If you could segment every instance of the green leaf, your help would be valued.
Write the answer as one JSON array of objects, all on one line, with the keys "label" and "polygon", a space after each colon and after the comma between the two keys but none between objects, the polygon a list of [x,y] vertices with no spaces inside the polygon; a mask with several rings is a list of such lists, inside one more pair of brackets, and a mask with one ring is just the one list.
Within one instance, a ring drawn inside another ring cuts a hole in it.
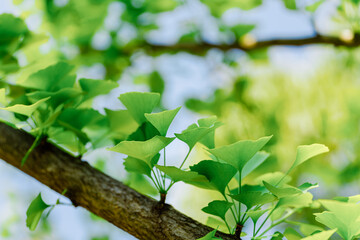
[{"label": "green leaf", "polygon": [[330,210],[319,214],[313,214],[316,216],[315,220],[321,223],[332,229],[338,228],[337,232],[338,232],[340,236],[347,240],[351,240],[360,233],[360,218],[359,220],[360,212],[360,204],[351,203],[343,202],[332,200],[319,200],[322,205],[328,210]]},{"label": "green leaf", "polygon": [[300,195],[295,195],[287,197],[284,197],[280,199],[276,206],[276,208],[281,207],[285,208],[292,207],[297,208],[304,207],[308,207],[312,202],[312,200],[313,196],[309,193],[305,193]]},{"label": "green leaf", "polygon": [[274,185],[278,184],[281,179],[282,179],[280,186],[291,181],[291,177],[281,172],[270,172],[272,173],[267,173],[260,176],[255,179],[255,183],[259,184],[263,184],[263,181],[265,181],[270,184]]},{"label": "green leaf", "polygon": [[142,194],[148,195],[155,196],[158,194],[158,190],[146,179],[144,175],[135,173],[130,173],[127,178],[126,180],[126,184],[137,191]]},{"label": "green leaf", "polygon": [[96,135],[100,133],[101,134],[104,129],[100,129],[105,127],[107,123],[105,116],[101,114],[97,111],[93,109],[82,109],[68,108],[63,110],[57,119],[57,124],[75,133],[82,143],[86,143],[90,140],[90,136],[91,132],[87,132],[86,129],[96,128],[94,139]]},{"label": "green leaf", "polygon": [[202,161],[197,164],[190,167],[191,171],[194,171],[202,175],[204,175],[217,190],[224,195],[225,195],[225,188],[236,173],[236,169],[234,169],[231,165],[224,163],[217,162],[209,160],[205,160],[203,161]]},{"label": "green leaf", "polygon": [[200,182],[209,183],[209,181],[205,176],[201,175],[196,172],[190,171],[184,171],[178,168],[171,166],[163,166],[157,165],[154,167],[156,167],[163,172],[168,176],[175,182],[182,181],[187,183],[196,182]]},{"label": "green leaf", "polygon": [[323,228],[316,225],[310,224],[305,223],[301,222],[288,221],[289,224],[291,224],[299,226],[301,232],[306,236],[308,236],[314,234],[316,232],[321,232],[325,230]]},{"label": "green leaf", "polygon": [[22,19],[14,17],[13,15],[9,14],[1,14],[0,17],[0,37],[1,35],[0,42],[0,50],[2,50],[2,45],[8,44],[14,40],[19,38],[28,33],[28,30],[26,25]]},{"label": "green leaf", "polygon": [[173,110],[164,111],[159,113],[150,113],[152,114],[145,113],[145,118],[160,132],[161,136],[166,136],[168,129],[173,120],[177,114],[181,107],[180,107]]},{"label": "green leaf", "polygon": [[246,212],[247,216],[249,216],[252,220],[255,225],[256,225],[257,222],[260,217],[264,215],[268,210],[269,212],[269,209],[265,209],[265,210],[260,209],[258,210],[250,210]]},{"label": "green leaf", "polygon": [[296,0],[283,0],[284,3],[286,8],[290,9],[291,10],[296,10]]},{"label": "green leaf", "polygon": [[230,195],[230,197],[243,204],[247,207],[247,210],[250,210],[253,206],[267,204],[265,203],[270,203],[276,200],[276,199],[272,194],[259,192],[257,191],[246,191],[248,192],[243,192],[239,194],[234,195]]},{"label": "green leaf", "polygon": [[330,150],[325,145],[319,144],[313,144],[311,145],[303,145],[298,147],[297,149],[297,153],[296,158],[293,164],[288,171],[288,173],[290,172],[299,165],[312,158],[320,154],[328,152]]},{"label": "green leaf", "polygon": [[136,131],[129,135],[127,141],[145,141],[150,139],[161,134],[159,132],[150,122],[144,122],[143,124],[136,129]]},{"label": "green leaf", "polygon": [[284,235],[281,233],[277,231],[278,232],[275,232],[272,236],[271,240],[283,240]]},{"label": "green leaf", "polygon": [[217,230],[214,230],[212,231],[203,237],[202,237],[196,240],[222,240],[222,238],[216,238],[215,235]]},{"label": "green leaf", "polygon": [[125,106],[134,119],[141,125],[142,123],[146,121],[146,119],[144,115],[146,113],[151,113],[155,107],[159,104],[160,100],[160,94],[156,93],[149,93],[133,92],[129,92],[127,93],[121,94],[119,98],[120,100]]},{"label": "green leaf", "polygon": [[233,204],[226,201],[215,200],[215,201],[210,202],[207,207],[202,208],[202,211],[209,214],[220,217],[222,219],[225,221],[225,216],[227,212],[232,206]]},{"label": "green leaf", "polygon": [[130,157],[128,157],[124,159],[124,162],[125,170],[129,172],[133,172],[146,175],[150,177],[151,175],[151,169],[148,164],[147,164],[142,160],[136,158]]},{"label": "green leaf", "polygon": [[28,117],[29,117],[32,115],[34,111],[38,109],[38,107],[51,98],[49,97],[42,99],[31,105],[28,105],[18,104],[8,107],[4,108],[0,108],[0,109],[16,113],[24,115]]},{"label": "green leaf", "polygon": [[306,7],[305,9],[310,12],[312,12],[312,13],[316,11],[321,4],[325,2],[325,0],[319,0],[312,4],[307,6]]},{"label": "green leaf", "polygon": [[154,167],[153,166],[151,161],[154,156],[159,153],[160,150],[164,148],[174,140],[174,138],[168,138],[160,136],[156,136],[151,139],[146,141],[124,141],[111,148],[108,149],[108,150],[120,153],[122,153],[134,158],[140,159],[147,163],[150,167]]},{"label": "green leaf", "polygon": [[85,92],[84,101],[95,97],[101,95],[107,94],[113,89],[119,86],[118,83],[111,81],[100,80],[88,79],[80,79],[79,82],[81,89]]},{"label": "green leaf", "polygon": [[110,134],[110,136],[116,140],[124,140],[139,127],[138,123],[132,118],[128,110],[122,110],[114,111],[109,109],[105,109],[106,116],[109,121],[110,129],[109,128]]},{"label": "green leaf", "polygon": [[52,97],[51,98],[48,102],[49,105],[53,107],[53,109],[57,108],[59,105],[74,101],[75,98],[81,95],[81,91],[74,88],[63,88],[58,91],[54,92],[42,91],[37,91],[27,94],[26,95],[30,101],[35,102],[48,97]]},{"label": "green leaf", "polygon": [[27,217],[26,222],[26,226],[32,231],[34,231],[40,220],[41,216],[45,209],[46,209],[51,206],[47,204],[42,200],[41,193],[39,193],[39,194],[31,203],[28,208],[26,213]]},{"label": "green leaf", "polygon": [[247,162],[270,140],[272,136],[264,137],[254,141],[248,140],[240,141],[233,144],[213,149],[209,149],[208,151],[217,157],[221,159],[235,167],[238,171],[242,172],[242,170]]},{"label": "green leaf", "polygon": [[231,29],[234,33],[237,39],[239,39],[246,34],[252,31],[255,27],[255,25],[248,25],[238,24],[240,25],[233,26]]},{"label": "green leaf", "polygon": [[18,85],[25,87],[30,88],[46,91],[51,91],[51,92],[60,90],[64,88],[73,88],[76,78],[74,75],[69,75],[73,68],[74,67],[64,62],[59,62],[59,63],[52,65],[33,74],[30,77],[23,81],[18,81]]},{"label": "green leaf", "polygon": [[284,231],[284,235],[287,240],[301,240],[302,238],[302,237],[297,231],[292,228],[288,228]]},{"label": "green leaf", "polygon": [[6,98],[5,95],[5,88],[1,88],[0,91],[0,104],[4,106],[8,105],[7,104]]},{"label": "green leaf", "polygon": [[337,230],[338,229],[335,229],[331,230],[325,231],[303,238],[301,239],[303,240],[328,240]]},{"label": "green leaf", "polygon": [[307,191],[318,187],[319,186],[316,182],[316,184],[312,184],[307,182],[305,183],[304,183],[298,187],[298,189],[304,192],[308,192]]},{"label": "green leaf", "polygon": [[268,158],[270,154],[263,151],[259,151],[261,152],[257,152],[244,166],[241,173],[241,177],[242,179],[245,177],[259,166]]},{"label": "green leaf", "polygon": [[192,149],[195,145],[195,144],[201,140],[210,133],[214,131],[217,127],[221,126],[221,123],[216,123],[211,127],[200,127],[195,124],[190,125],[187,129],[183,131],[179,134],[175,134],[176,137],[180,140],[186,143],[189,147],[189,149]]},{"label": "green leaf", "polygon": [[280,187],[276,187],[264,181],[263,183],[266,188],[274,195],[278,198],[288,197],[291,196],[298,195],[303,193],[302,191],[296,188],[292,187],[284,187],[286,188]]},{"label": "green leaf", "polygon": [[218,121],[216,116],[211,116],[211,117],[199,119],[198,122],[199,127],[205,127],[210,128],[208,133],[203,136],[199,141],[201,143],[208,148],[211,149],[215,147],[215,131],[218,127],[222,126],[222,123]]}]

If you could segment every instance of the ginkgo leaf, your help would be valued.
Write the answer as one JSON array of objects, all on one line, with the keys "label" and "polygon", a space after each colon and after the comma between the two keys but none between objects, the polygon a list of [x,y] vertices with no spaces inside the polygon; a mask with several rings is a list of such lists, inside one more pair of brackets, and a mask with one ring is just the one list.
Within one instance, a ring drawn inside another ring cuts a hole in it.
[{"label": "ginkgo leaf", "polygon": [[270,184],[264,181],[263,183],[266,188],[274,195],[278,198],[288,197],[291,196],[298,195],[303,193],[302,191],[294,187],[277,187]]},{"label": "ginkgo leaf", "polygon": [[[282,172],[272,172],[270,173],[266,173],[260,176],[255,179],[255,183],[262,185],[264,180],[270,184],[280,186],[291,181],[291,177]],[[278,184],[281,179],[281,184]]]},{"label": "ginkgo leaf", "polygon": [[178,108],[171,110],[161,112],[157,113],[150,113],[152,114],[145,113],[145,118],[160,132],[161,136],[166,136],[168,129],[173,120],[177,114],[181,107],[178,107]]},{"label": "ginkgo leaf", "polygon": [[156,165],[157,168],[163,172],[168,176],[175,182],[181,181],[189,183],[194,182],[200,182],[209,183],[209,180],[203,175],[198,174],[197,172],[189,171],[185,171],[175,167],[171,166],[164,166]]},{"label": "ginkgo leaf", "polygon": [[39,106],[51,98],[49,97],[42,99],[31,105],[15,104],[15,105],[4,108],[0,108],[0,109],[16,113],[24,115],[28,117],[30,117],[33,113]]},{"label": "ginkgo leaf", "polygon": [[230,195],[230,197],[243,204],[247,207],[247,210],[250,210],[253,206],[260,205],[261,205],[275,201],[276,199],[272,194],[259,192],[255,191],[246,191],[248,192],[243,192],[239,194],[234,195]]},{"label": "ginkgo leaf", "polygon": [[69,75],[73,68],[74,67],[64,62],[60,62],[46,68],[39,71],[31,75],[23,81],[18,82],[18,85],[25,87],[30,88],[46,91],[57,91],[64,88],[71,88],[74,86],[76,78],[75,75]]},{"label": "ginkgo leaf", "polygon": [[270,154],[263,151],[259,151],[261,152],[257,152],[244,166],[241,173],[241,177],[242,179],[245,177],[259,166],[270,156]]},{"label": "ginkgo leaf", "polygon": [[81,95],[81,91],[74,88],[63,88],[58,91],[54,92],[42,91],[36,91],[25,95],[29,98],[30,101],[34,102],[38,101],[47,97],[51,97],[51,98],[48,102],[48,104],[54,108],[56,108],[60,105],[74,100],[77,97]]},{"label": "ginkgo leaf", "polygon": [[151,139],[146,141],[124,141],[111,148],[108,149],[108,150],[125,154],[131,157],[143,160],[144,161],[151,167],[153,167],[153,166],[151,162],[152,158],[162,149],[164,148],[174,140],[174,138],[168,138],[160,136],[156,136]]},{"label": "ginkgo leaf", "polygon": [[328,240],[337,230],[338,229],[334,229],[332,230],[325,231],[317,233],[316,233],[310,236],[303,238],[301,239],[304,240]]},{"label": "ginkgo leaf", "polygon": [[211,127],[200,127],[195,124],[190,125],[187,129],[178,134],[175,134],[176,137],[180,140],[186,143],[189,147],[189,149],[192,149],[195,145],[198,142],[208,134],[215,130],[215,129],[221,125],[221,123],[217,124],[213,124],[215,125]]},{"label": "ginkgo leaf", "polygon": [[259,218],[264,215],[268,210],[269,212],[269,209],[263,209],[265,210],[260,209],[258,210],[249,210],[246,212],[247,216],[249,216],[252,220],[254,224],[256,224]]},{"label": "ginkgo leaf", "polygon": [[225,195],[225,188],[236,173],[236,169],[230,165],[229,164],[217,162],[209,160],[204,160],[195,165],[191,166],[189,170],[194,171],[202,175],[204,175],[217,190],[224,195]]},{"label": "ginkgo leaf", "polygon": [[211,128],[211,130],[198,141],[208,148],[211,149],[215,147],[215,130],[219,127],[223,125],[221,122],[217,121],[217,117],[215,116],[210,116],[212,117],[203,118],[198,120],[198,123],[199,127],[204,127]]},{"label": "ginkgo leaf", "polygon": [[146,121],[146,119],[144,115],[146,113],[151,113],[155,107],[159,104],[160,100],[160,94],[156,93],[151,93],[133,92],[129,92],[127,93],[121,94],[119,98],[120,100],[125,106],[134,119],[141,125],[142,123]]},{"label": "ginkgo leaf", "polygon": [[26,222],[26,226],[32,231],[34,231],[39,222],[43,212],[49,207],[51,206],[47,204],[42,200],[41,194],[39,192],[39,195],[32,201],[27,210],[26,215],[27,215]]},{"label": "ginkgo leaf", "polygon": [[233,144],[213,149],[209,149],[208,151],[217,157],[230,164],[236,168],[237,170],[241,172],[245,165],[257,152],[263,148],[266,143],[270,140],[272,136],[267,136],[269,137],[264,137],[254,141],[248,140],[239,141]]},{"label": "ginkgo leaf", "polygon": [[232,203],[225,201],[216,200],[211,202],[210,202],[207,207],[202,208],[202,212],[203,211],[206,213],[219,217],[225,221],[225,216],[228,210],[232,207],[233,203]]},{"label": "ginkgo leaf", "polygon": [[196,240],[222,240],[222,238],[219,238],[215,237],[216,231],[218,230],[214,230],[212,231],[203,237],[202,237]]},{"label": "ginkgo leaf", "polygon": [[100,80],[90,79],[86,79],[82,78],[84,79],[79,79],[79,84],[81,88],[85,93],[84,97],[84,101],[95,97],[99,95],[102,95],[107,94],[113,89],[119,86],[117,82],[111,81]]},{"label": "ginkgo leaf", "polygon": [[285,208],[292,207],[298,208],[303,207],[309,207],[312,202],[312,200],[313,196],[309,193],[305,193],[300,195],[295,195],[281,198],[278,202],[276,206],[276,208],[281,207],[287,207]]},{"label": "ginkgo leaf", "polygon": [[126,170],[130,172],[134,172],[146,175],[150,177],[151,175],[151,169],[148,164],[147,164],[142,160],[135,158],[132,157],[128,157],[124,159],[124,163],[125,169]]},{"label": "ginkgo leaf", "polygon": [[138,123],[132,118],[128,110],[118,110],[116,111],[108,109],[104,109],[110,126],[110,135],[115,139],[123,140],[125,139],[139,127]]},{"label": "ginkgo leaf", "polygon": [[298,189],[304,192],[308,192],[307,191],[318,187],[319,185],[316,183],[314,184],[306,182],[307,183],[304,183],[298,187]]},{"label": "ginkgo leaf", "polygon": [[128,136],[127,141],[145,141],[150,139],[161,134],[159,132],[150,122],[145,122],[137,128],[136,131],[135,131]]},{"label": "ginkgo leaf", "polygon": [[311,145],[303,145],[298,147],[297,149],[297,153],[296,158],[294,162],[288,171],[288,173],[290,172],[299,165],[312,158],[323,153],[325,153],[329,151],[328,147],[322,144],[313,144]]}]

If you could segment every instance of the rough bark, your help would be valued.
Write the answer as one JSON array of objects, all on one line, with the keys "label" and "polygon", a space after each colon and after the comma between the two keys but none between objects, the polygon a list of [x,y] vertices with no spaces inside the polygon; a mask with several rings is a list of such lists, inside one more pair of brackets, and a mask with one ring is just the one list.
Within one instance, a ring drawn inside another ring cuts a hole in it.
[{"label": "rough bark", "polygon": [[[14,129],[4,123],[0,123],[0,158],[46,185],[61,194],[67,188],[66,196],[72,201],[74,205],[83,207],[136,237],[140,239],[149,240],[188,240],[200,238],[212,230],[212,229],[190,218],[179,212],[169,205],[162,205],[158,202],[135,191],[122,183],[99,171],[91,167],[88,163],[75,158],[57,148],[51,144],[45,142],[38,146],[30,155],[23,167],[20,166],[22,158],[31,145],[34,140],[32,136],[23,131]],[[235,239],[233,236],[222,233],[217,234],[224,239]]]}]

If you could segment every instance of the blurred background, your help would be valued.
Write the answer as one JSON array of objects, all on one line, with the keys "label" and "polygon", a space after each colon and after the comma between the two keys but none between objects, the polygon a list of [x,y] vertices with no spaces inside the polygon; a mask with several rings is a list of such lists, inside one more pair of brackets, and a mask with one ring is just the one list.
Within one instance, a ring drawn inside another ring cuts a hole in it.
[{"label": "blurred background", "polygon": [[[91,103],[100,113],[104,113],[104,108],[115,109],[124,108],[116,98],[122,93],[130,91],[150,91],[162,93],[162,108],[170,109],[183,106],[170,129],[171,134],[180,132],[199,118],[205,116],[216,115],[226,124],[217,130],[216,144],[220,146],[244,139],[255,139],[267,135],[275,135],[266,149],[272,156],[245,180],[250,182],[262,173],[287,170],[295,156],[297,146],[302,144],[323,143],[330,148],[331,153],[304,164],[292,174],[292,181],[298,185],[306,181],[319,183],[320,187],[311,191],[317,199],[359,194],[360,172],[360,140],[359,136],[360,118],[360,53],[358,49],[322,44],[299,46],[278,46],[245,51],[235,48],[219,49],[213,46],[254,44],[258,41],[277,39],[295,39],[310,38],[318,34],[339,38],[346,42],[354,39],[360,32],[360,21],[359,1],[349,0],[314,1],[310,0],[156,0],[0,0],[0,14],[9,13],[22,18],[34,36],[30,45],[13,52],[12,68],[6,68],[4,60],[0,72],[0,80],[15,82],[28,77],[31,73],[62,60],[74,65],[77,78],[105,79],[118,82],[120,86],[106,95],[98,97]],[[82,209],[66,206],[57,206],[48,219],[43,221],[35,232],[30,232],[25,226],[26,210],[31,200],[41,191],[45,202],[54,203],[59,195],[18,170],[0,161],[0,238],[15,240],[39,239],[64,240],[100,240],[135,239],[114,226]],[[83,158],[99,169],[146,194],[154,194],[154,189],[143,178],[125,172],[122,163],[122,155],[99,148],[85,154]],[[208,216],[199,210],[209,202],[211,192],[197,189],[195,194],[192,187],[179,183],[169,192],[168,202],[184,213],[205,223]],[[168,150],[168,157],[174,163],[179,162],[186,153],[186,145],[176,141]],[[206,155],[199,146],[191,155],[190,165],[200,160]],[[0,116],[5,118],[7,113],[1,112]]]}]

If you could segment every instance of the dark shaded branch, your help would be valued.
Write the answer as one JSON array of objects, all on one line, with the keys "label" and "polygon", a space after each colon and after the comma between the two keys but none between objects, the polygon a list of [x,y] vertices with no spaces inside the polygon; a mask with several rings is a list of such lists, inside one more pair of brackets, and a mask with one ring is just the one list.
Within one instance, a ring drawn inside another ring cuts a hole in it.
[{"label": "dark shaded branch", "polygon": [[[31,153],[24,166],[20,167],[22,158],[34,140],[32,136],[23,131],[14,129],[4,123],[0,123],[0,158],[46,185],[59,193],[67,189],[66,196],[72,201],[75,206],[81,206],[85,208],[134,236],[140,239],[149,240],[190,240],[200,238],[212,230],[212,229],[199,223],[179,212],[169,205],[162,205],[150,198],[142,195],[118,181],[91,167],[89,164],[71,156],[52,145],[48,143],[41,144]],[[222,233],[218,233],[224,240],[235,239],[235,237]]]},{"label": "dark shaded branch", "polygon": [[318,35],[309,38],[291,39],[275,39],[263,41],[255,41],[249,40],[248,43],[245,39],[243,43],[235,43],[227,45],[220,45],[205,43],[201,43],[197,44],[193,43],[186,44],[166,45],[152,45],[148,44],[143,47],[151,53],[170,51],[184,51],[192,53],[202,53],[208,50],[213,48],[218,49],[225,51],[233,49],[239,49],[244,51],[248,51],[270,47],[277,46],[300,46],[317,44],[330,45],[337,47],[343,46],[346,47],[356,47],[360,46],[360,36],[356,35],[351,41],[346,41],[336,37],[325,36]]}]

